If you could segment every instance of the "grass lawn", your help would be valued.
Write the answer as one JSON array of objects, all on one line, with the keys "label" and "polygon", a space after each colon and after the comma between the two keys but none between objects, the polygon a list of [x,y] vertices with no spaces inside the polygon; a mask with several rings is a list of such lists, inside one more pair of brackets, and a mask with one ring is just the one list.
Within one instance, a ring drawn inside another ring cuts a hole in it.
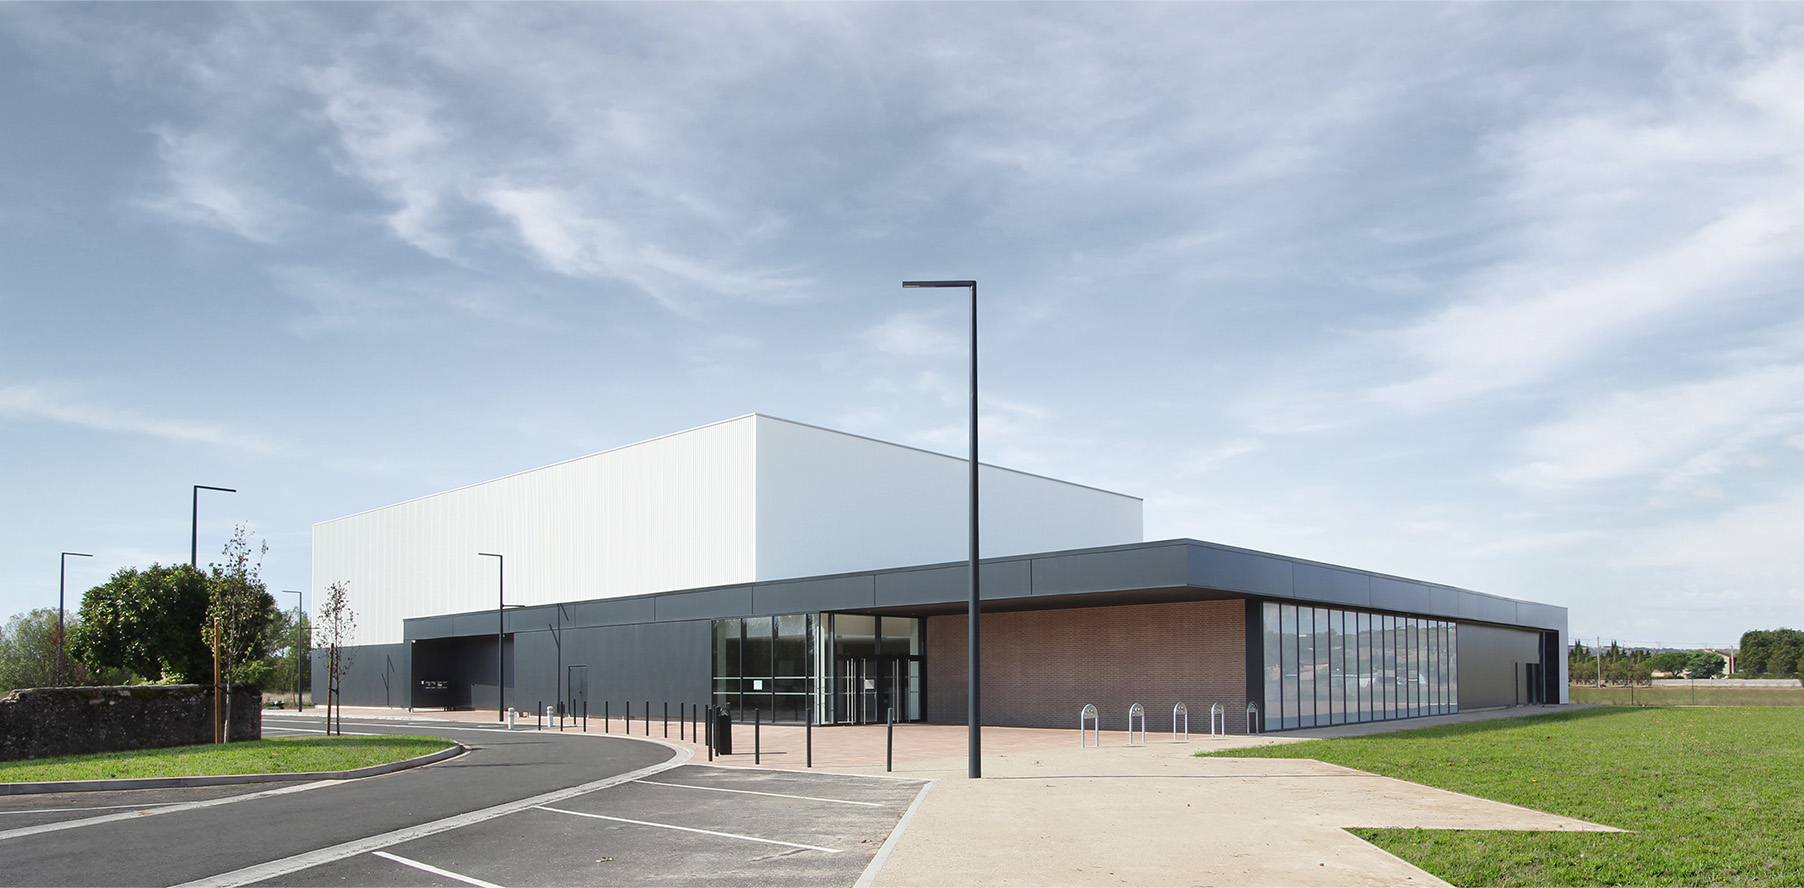
[{"label": "grass lawn", "polygon": [[1634,831],[1627,834],[1373,829],[1355,830],[1355,834],[1456,885],[1677,885],[1804,886],[1804,709],[1725,708],[1603,708],[1350,738],[1301,742],[1219,754],[1246,757],[1310,758]]},{"label": "grass lawn", "polygon": [[1792,706],[1804,706],[1804,687],[1719,687],[1700,680],[1695,688],[1666,686],[1652,687],[1594,687],[1570,686],[1570,702],[1612,705]]},{"label": "grass lawn", "polygon": [[380,736],[281,738],[216,745],[212,744],[93,754],[31,760],[0,762],[0,782],[21,782],[301,772],[347,770],[402,760],[435,752],[452,744],[445,739],[422,736],[384,735]]}]

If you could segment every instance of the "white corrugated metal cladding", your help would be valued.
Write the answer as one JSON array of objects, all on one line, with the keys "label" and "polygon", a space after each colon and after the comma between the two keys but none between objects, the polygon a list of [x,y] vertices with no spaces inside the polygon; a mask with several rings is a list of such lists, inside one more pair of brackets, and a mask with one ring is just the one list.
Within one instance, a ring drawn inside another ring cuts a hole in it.
[{"label": "white corrugated metal cladding", "polygon": [[[356,645],[401,642],[404,618],[487,609],[496,605],[496,562],[478,551],[505,555],[508,604],[543,604],[956,560],[965,555],[965,460],[789,421],[753,414],[323,523],[314,527],[312,574],[314,601],[332,581],[346,581],[357,617]],[[1142,541],[1142,509],[1138,498],[985,465],[981,468],[983,554],[987,557]]]}]

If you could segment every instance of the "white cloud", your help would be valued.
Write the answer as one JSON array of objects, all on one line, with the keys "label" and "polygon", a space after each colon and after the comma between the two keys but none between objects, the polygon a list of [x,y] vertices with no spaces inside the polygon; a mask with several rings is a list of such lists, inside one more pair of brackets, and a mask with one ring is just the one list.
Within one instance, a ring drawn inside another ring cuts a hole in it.
[{"label": "white cloud", "polygon": [[1737,456],[1757,442],[1773,439],[1804,425],[1804,414],[1797,407],[1804,398],[1804,364],[1787,364],[1759,368],[1717,379],[1616,395],[1596,404],[1586,404],[1565,419],[1530,430],[1522,447],[1528,463],[1504,472],[1505,481],[1534,486],[1562,486],[1637,475],[1658,475],[1668,487],[1732,467]]},{"label": "white cloud", "polygon": [[144,205],[167,216],[190,223],[215,228],[257,243],[273,243],[299,208],[255,181],[257,177],[247,161],[242,147],[234,138],[206,132],[179,132],[166,125],[153,128],[158,140],[165,190],[148,196]]},{"label": "white cloud", "polygon": [[1743,71],[1713,72],[1691,90],[1657,112],[1643,108],[1611,109],[1535,123],[1499,143],[1498,159],[1509,184],[1506,207],[1517,217],[1514,256],[1477,272],[1456,300],[1384,338],[1423,369],[1413,379],[1376,388],[1376,400],[1406,410],[1430,409],[1548,379],[1608,350],[1722,310],[1731,302],[1763,296],[1794,277],[1804,260],[1804,167],[1795,148],[1804,138],[1797,97],[1804,94],[1804,62],[1790,55]]},{"label": "white cloud", "polygon": [[58,422],[101,431],[142,435],[182,444],[203,444],[264,455],[282,455],[288,448],[261,436],[214,424],[151,416],[138,409],[101,403],[86,399],[86,393],[80,387],[64,384],[36,384],[20,383],[0,386],[0,416],[17,420]]},{"label": "white cloud", "polygon": [[943,317],[944,313],[936,315],[917,313],[898,313],[890,316],[865,333],[865,339],[872,347],[889,354],[911,357],[963,354],[969,346]]}]

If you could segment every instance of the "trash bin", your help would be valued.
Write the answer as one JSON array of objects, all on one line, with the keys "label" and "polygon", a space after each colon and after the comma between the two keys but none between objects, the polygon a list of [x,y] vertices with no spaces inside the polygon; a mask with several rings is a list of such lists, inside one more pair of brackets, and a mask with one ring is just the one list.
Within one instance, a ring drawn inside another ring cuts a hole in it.
[{"label": "trash bin", "polygon": [[733,754],[730,711],[723,707],[714,714],[714,729],[713,736],[715,752],[721,755],[729,755]]}]

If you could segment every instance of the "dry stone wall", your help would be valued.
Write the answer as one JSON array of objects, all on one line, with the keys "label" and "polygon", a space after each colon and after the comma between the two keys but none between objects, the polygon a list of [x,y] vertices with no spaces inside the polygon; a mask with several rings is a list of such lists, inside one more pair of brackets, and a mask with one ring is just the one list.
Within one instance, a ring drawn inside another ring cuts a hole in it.
[{"label": "dry stone wall", "polygon": [[[212,741],[213,688],[200,685],[126,686],[19,689],[0,698],[0,761],[41,758],[65,755],[208,743]],[[261,739],[261,698],[256,688],[242,686],[231,689],[232,741]]]}]

